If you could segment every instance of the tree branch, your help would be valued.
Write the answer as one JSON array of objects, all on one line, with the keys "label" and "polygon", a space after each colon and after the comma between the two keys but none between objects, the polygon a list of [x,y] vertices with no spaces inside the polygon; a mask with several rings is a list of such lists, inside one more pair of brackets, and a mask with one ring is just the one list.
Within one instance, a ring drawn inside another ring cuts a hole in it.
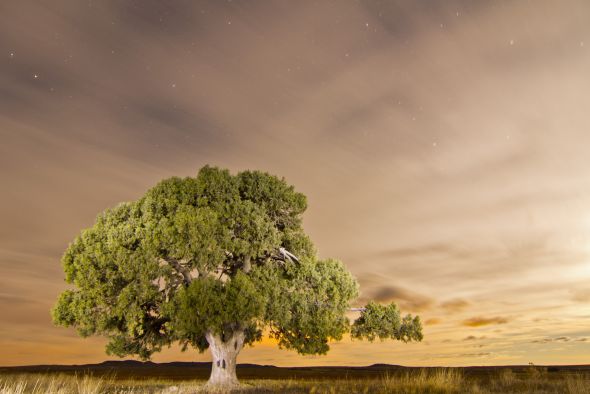
[{"label": "tree branch", "polygon": [[293,254],[284,248],[280,246],[279,251],[283,257],[284,258],[288,258],[295,261],[295,262],[299,262],[299,259]]},{"label": "tree branch", "polygon": [[178,260],[174,259],[161,259],[164,261],[174,268],[177,272],[183,276],[184,282],[187,285],[191,283],[193,279],[193,278],[189,270],[181,264]]}]

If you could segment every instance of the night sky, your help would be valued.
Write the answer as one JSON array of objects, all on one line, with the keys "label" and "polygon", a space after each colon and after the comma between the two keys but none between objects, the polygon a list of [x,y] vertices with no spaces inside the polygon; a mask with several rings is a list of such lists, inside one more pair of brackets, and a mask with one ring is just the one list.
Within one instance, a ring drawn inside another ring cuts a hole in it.
[{"label": "night sky", "polygon": [[[514,2],[432,1],[23,1],[0,2],[0,312],[0,365],[101,362],[106,359],[103,338],[80,339],[73,329],[52,327],[49,310],[65,286],[60,257],[70,241],[104,209],[137,198],[166,176],[194,176],[205,163],[238,171],[257,168],[283,177],[309,198],[304,224],[322,256],[340,258],[360,281],[363,300],[397,301],[404,311],[418,313],[425,322],[425,341],[416,345],[391,342],[370,344],[346,339],[334,345],[329,356],[313,357],[276,349],[270,340],[244,350],[238,361],[280,365],[366,365],[380,362],[407,365],[569,364],[590,361],[590,2],[548,1]],[[155,361],[187,360],[207,361],[210,355],[173,348],[155,356]]]}]

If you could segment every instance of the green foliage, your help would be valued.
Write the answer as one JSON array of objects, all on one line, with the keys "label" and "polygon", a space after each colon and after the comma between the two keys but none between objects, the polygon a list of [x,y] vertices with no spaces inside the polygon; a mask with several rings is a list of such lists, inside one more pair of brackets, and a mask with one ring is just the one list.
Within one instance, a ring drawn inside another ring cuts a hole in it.
[{"label": "green foliage", "polygon": [[396,304],[392,303],[388,305],[381,305],[371,302],[366,305],[359,318],[355,320],[352,326],[351,334],[353,338],[362,339],[366,339],[372,342],[377,338],[382,340],[387,339],[393,339],[400,340],[404,342],[415,341],[420,341],[423,339],[422,330],[422,326],[419,316],[413,317],[409,314],[401,319],[399,310]]},{"label": "green foliage", "polygon": [[266,300],[248,275],[238,272],[231,280],[224,283],[212,277],[207,277],[202,280],[193,281],[188,287],[180,289],[172,302],[166,305],[163,312],[169,317],[171,326],[181,342],[185,345],[189,344],[202,351],[207,347],[202,340],[208,330],[223,337],[229,337],[234,330],[241,329],[250,329],[246,344],[260,338],[259,330],[255,330],[257,321],[262,318]]},{"label": "green foliage", "polygon": [[253,272],[253,278],[268,300],[265,317],[270,327],[271,333],[278,341],[279,346],[295,350],[302,354],[324,354],[329,350],[328,339],[341,339],[343,334],[349,330],[349,322],[345,315],[350,303],[358,294],[357,283],[341,262],[331,259],[321,261],[314,258],[303,258],[299,263],[289,262],[282,266],[264,266]]},{"label": "green foliage", "polygon": [[287,185],[284,179],[279,179],[259,171],[245,171],[238,174],[238,187],[241,198],[250,201],[263,207],[277,228],[282,231],[287,230],[299,229],[301,224],[301,216],[307,207],[307,203],[306,198],[303,194],[295,192],[293,186]]},{"label": "green foliage", "polygon": [[[75,327],[81,336],[104,335],[110,339],[106,352],[121,356],[136,354],[144,359],[176,341],[203,351],[208,345],[204,335],[209,332],[225,337],[237,330],[244,330],[246,344],[260,339],[263,328],[268,328],[281,346],[306,354],[322,354],[327,352],[329,339],[339,339],[351,328],[345,313],[358,294],[356,281],[338,260],[318,260],[314,246],[302,227],[302,215],[307,205],[305,196],[281,179],[259,171],[245,171],[232,176],[228,170],[206,166],[194,177],[180,178],[174,177],[161,181],[138,200],[121,204],[98,215],[94,226],[81,232],[65,251],[62,259],[66,280],[73,287],[61,294],[52,312],[55,324]],[[370,307],[353,326],[353,335],[372,339],[376,336],[405,340],[421,338],[419,320],[402,320],[392,311],[382,312],[376,304]],[[283,248],[298,257],[296,261],[284,256]]]}]

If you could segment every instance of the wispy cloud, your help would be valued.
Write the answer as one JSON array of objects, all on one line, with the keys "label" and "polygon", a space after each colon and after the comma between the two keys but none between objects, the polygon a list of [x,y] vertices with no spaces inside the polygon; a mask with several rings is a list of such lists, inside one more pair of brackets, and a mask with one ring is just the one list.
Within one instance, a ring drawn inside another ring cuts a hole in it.
[{"label": "wispy cloud", "polygon": [[572,300],[582,303],[590,302],[590,288],[588,288],[584,289],[574,290],[572,296]]},{"label": "wispy cloud", "polygon": [[379,302],[386,302],[395,301],[400,304],[400,307],[411,311],[423,311],[428,309],[433,306],[434,300],[428,297],[408,290],[401,287],[391,285],[387,285],[377,288],[372,294],[372,298]]},{"label": "wispy cloud", "polygon": [[549,343],[564,342],[584,342],[588,341],[588,338],[584,337],[573,337],[562,336],[558,337],[550,337],[539,339],[537,339],[530,342],[532,343],[545,344]]},{"label": "wispy cloud", "polygon": [[440,304],[440,307],[444,309],[447,313],[454,313],[462,311],[466,308],[471,305],[468,301],[461,299],[455,299],[447,301],[446,301]]},{"label": "wispy cloud", "polygon": [[503,317],[497,316],[499,317],[473,317],[462,321],[462,325],[469,327],[478,327],[490,325],[494,325],[505,324],[509,322],[509,318]]},{"label": "wispy cloud", "polygon": [[482,336],[478,337],[476,336],[470,335],[464,338],[463,337],[463,341],[470,341],[486,339],[487,338],[486,336]]}]

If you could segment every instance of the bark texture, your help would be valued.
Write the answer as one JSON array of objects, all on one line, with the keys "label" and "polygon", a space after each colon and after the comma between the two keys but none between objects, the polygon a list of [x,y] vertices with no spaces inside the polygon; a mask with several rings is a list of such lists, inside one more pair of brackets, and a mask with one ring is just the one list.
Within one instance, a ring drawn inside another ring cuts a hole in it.
[{"label": "bark texture", "polygon": [[243,347],[245,335],[243,330],[236,330],[228,338],[223,338],[219,335],[208,332],[206,336],[212,356],[212,371],[207,385],[211,387],[217,387],[221,388],[238,386],[239,384],[236,373],[236,362],[237,356]]}]

